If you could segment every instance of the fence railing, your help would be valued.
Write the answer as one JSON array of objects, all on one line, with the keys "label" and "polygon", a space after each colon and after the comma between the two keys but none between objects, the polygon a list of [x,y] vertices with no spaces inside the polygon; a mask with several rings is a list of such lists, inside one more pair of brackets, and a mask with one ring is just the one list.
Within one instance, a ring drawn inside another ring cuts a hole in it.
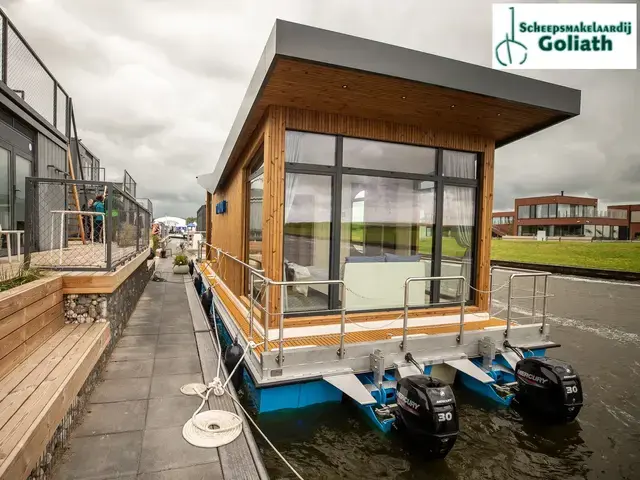
[{"label": "fence railing", "polygon": [[31,267],[60,270],[74,270],[109,271],[149,248],[152,213],[133,197],[111,182],[104,182],[28,177],[26,182],[25,235],[24,247],[25,261]]},{"label": "fence railing", "polygon": [[0,23],[1,81],[47,121],[68,138],[70,129],[69,125],[68,104],[69,96],[32,48],[4,12],[0,8]]}]

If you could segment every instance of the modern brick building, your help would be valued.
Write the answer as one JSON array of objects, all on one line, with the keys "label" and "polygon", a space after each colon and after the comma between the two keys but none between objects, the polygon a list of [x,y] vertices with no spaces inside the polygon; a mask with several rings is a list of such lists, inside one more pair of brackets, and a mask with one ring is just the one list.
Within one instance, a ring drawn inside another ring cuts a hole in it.
[{"label": "modern brick building", "polygon": [[[495,234],[526,236],[535,236],[539,230],[544,230],[547,236],[569,236],[590,237],[598,239],[626,240],[640,237],[640,204],[634,205],[618,205],[609,207],[605,210],[598,210],[598,199],[586,197],[568,196],[562,192],[558,195],[521,198],[515,199],[515,208],[513,212],[493,212],[493,224]],[[509,223],[510,216],[514,217],[513,222]]]}]

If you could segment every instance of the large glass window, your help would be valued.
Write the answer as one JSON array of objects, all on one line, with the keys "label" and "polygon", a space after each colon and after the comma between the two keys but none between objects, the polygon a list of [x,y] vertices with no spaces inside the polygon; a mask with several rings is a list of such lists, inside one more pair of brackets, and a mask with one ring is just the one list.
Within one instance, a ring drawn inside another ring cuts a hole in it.
[{"label": "large glass window", "polygon": [[595,216],[595,214],[596,210],[594,206],[584,206],[583,215],[585,217],[590,218]]},{"label": "large glass window", "polygon": [[[332,176],[287,173],[285,182],[284,229],[284,270],[286,281],[329,280],[330,264]],[[327,285],[301,285],[293,287],[287,287],[285,303],[288,312],[298,311],[321,310],[328,308],[329,289]]]},{"label": "large glass window", "polygon": [[557,214],[557,209],[558,205],[556,204],[549,204],[549,218],[556,218]]},{"label": "large glass window", "polygon": [[[427,175],[434,174],[436,169],[436,149],[409,145],[350,138],[343,138],[343,167],[400,172],[410,174],[418,174]],[[450,168],[462,172],[466,171],[466,166],[456,164]]]},{"label": "large glass window", "polygon": [[530,216],[531,209],[529,205],[525,205],[523,206],[519,206],[518,209],[518,218],[522,219],[526,219],[530,218],[531,214]]},{"label": "large glass window", "polygon": [[549,216],[549,205],[547,204],[542,204],[540,205],[536,205],[536,218],[548,218]]},{"label": "large glass window", "polygon": [[558,204],[557,209],[557,217],[560,218],[565,218],[570,216],[570,205],[566,204]]},{"label": "large glass window", "polygon": [[6,230],[12,229],[10,213],[11,215],[10,199],[10,185],[13,185],[10,181],[10,164],[11,152],[0,147],[0,227]]},{"label": "large glass window", "polygon": [[335,137],[330,135],[315,134],[311,133],[294,131],[287,131],[285,138],[285,154],[287,163],[296,164],[305,164],[330,166],[335,165]]},{"label": "large glass window", "polygon": [[[404,304],[404,281],[410,277],[463,275],[473,285],[478,156],[470,152],[444,151],[423,147],[342,137],[320,136],[307,143],[307,134],[287,131],[287,167],[285,185],[284,269],[286,281],[343,279],[346,287],[344,299],[340,287],[321,285],[288,287],[285,298],[286,312],[335,310],[345,303],[348,310],[401,309]],[[417,307],[458,301],[462,294],[468,302],[472,299],[471,289],[462,288],[456,283],[437,285],[416,282],[409,287],[409,306]],[[338,163],[334,166],[318,158],[336,159]],[[335,155],[335,146],[342,147],[341,155]],[[318,148],[314,154],[307,153],[306,148]],[[436,208],[438,197],[444,201],[440,208]],[[506,216],[497,221],[506,223]]]},{"label": "large glass window", "polygon": [[[445,185],[444,190],[443,217],[442,226],[442,245],[441,276],[452,276],[461,275],[465,277],[467,283],[471,281],[473,254],[475,218],[475,188]],[[442,282],[441,289],[441,301],[445,298],[455,299],[459,297],[461,292],[459,282],[455,281]],[[465,300],[469,299],[470,289],[465,289]]]},{"label": "large glass window", "polygon": [[262,150],[256,157],[250,169],[249,184],[249,215],[248,250],[249,264],[257,268],[262,268],[262,242],[263,220],[264,171],[263,158]]},{"label": "large glass window", "polygon": [[587,237],[593,238],[595,235],[595,227],[592,225],[584,225],[584,236]]}]

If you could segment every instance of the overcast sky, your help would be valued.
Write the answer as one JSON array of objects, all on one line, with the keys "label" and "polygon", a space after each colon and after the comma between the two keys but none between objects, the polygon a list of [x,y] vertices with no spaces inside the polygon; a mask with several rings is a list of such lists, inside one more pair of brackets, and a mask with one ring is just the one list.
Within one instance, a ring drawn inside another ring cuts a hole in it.
[{"label": "overcast sky", "polygon": [[[204,203],[205,193],[196,183],[195,175],[212,171],[276,17],[390,43],[485,66],[491,66],[491,0],[410,1],[346,0],[329,1],[279,0],[0,0],[3,8],[73,98],[81,139],[106,165],[108,179],[120,180],[125,166],[138,183],[138,196],[152,198],[156,215],[195,216],[197,208]],[[560,193],[596,196],[604,203],[633,201],[640,202],[640,71],[521,71],[525,75],[582,89],[582,116],[496,151],[495,210],[512,209],[514,196]]]}]

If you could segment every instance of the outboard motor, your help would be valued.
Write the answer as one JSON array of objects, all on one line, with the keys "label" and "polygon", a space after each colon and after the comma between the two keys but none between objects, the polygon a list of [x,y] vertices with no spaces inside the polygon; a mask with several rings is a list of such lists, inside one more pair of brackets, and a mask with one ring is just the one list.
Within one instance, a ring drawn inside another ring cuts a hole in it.
[{"label": "outboard motor", "polygon": [[194,264],[193,260],[189,260],[188,265],[189,273],[191,277],[193,276],[194,268]]},{"label": "outboard motor", "polygon": [[454,445],[459,430],[459,426],[455,398],[451,387],[436,378],[420,374],[404,377],[398,381],[396,394],[398,407],[395,411],[397,428],[407,434],[415,441],[418,448],[427,450],[427,454],[434,458],[444,458]]},{"label": "outboard motor", "polygon": [[[226,348],[224,354],[224,364],[229,375],[241,360],[244,352],[242,348],[238,343],[236,338],[233,343]],[[242,384],[244,366],[240,364],[233,374],[231,381],[237,392]]]},{"label": "outboard motor", "polygon": [[201,298],[201,304],[203,308],[208,319],[211,319],[211,308],[213,297],[212,288],[208,288],[203,294]]},{"label": "outboard motor", "polygon": [[193,281],[194,286],[198,295],[201,295],[202,288],[203,284],[201,274],[197,274]]},{"label": "outboard motor", "polygon": [[579,376],[569,364],[559,360],[543,357],[530,357],[521,360],[516,364],[515,375],[517,379],[517,387],[515,400],[524,407],[543,416],[550,421],[556,423],[565,423],[574,420],[583,405],[583,398],[581,382]]}]

